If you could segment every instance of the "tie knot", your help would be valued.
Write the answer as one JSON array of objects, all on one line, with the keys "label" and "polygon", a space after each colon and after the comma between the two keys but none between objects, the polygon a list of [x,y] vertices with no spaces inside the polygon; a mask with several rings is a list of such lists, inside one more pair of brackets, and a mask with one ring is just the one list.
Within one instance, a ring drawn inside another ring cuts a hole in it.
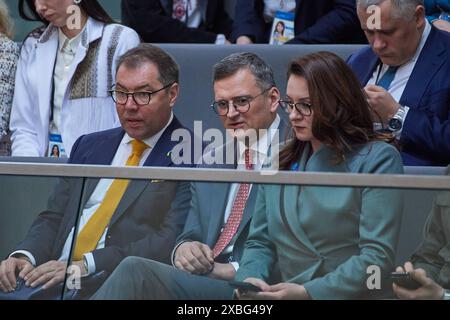
[{"label": "tie knot", "polygon": [[399,67],[397,66],[389,66],[388,70],[385,72],[390,74],[392,73],[396,73],[396,72]]},{"label": "tie knot", "polygon": [[149,146],[143,142],[135,139],[131,141],[132,147],[132,154],[135,155],[140,158],[142,155],[142,154]]}]

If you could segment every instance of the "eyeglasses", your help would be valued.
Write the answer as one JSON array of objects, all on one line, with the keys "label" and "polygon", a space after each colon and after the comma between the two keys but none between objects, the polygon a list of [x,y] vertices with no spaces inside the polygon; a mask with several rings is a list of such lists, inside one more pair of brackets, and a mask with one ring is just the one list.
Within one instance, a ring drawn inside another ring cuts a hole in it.
[{"label": "eyeglasses", "polygon": [[127,92],[120,90],[114,89],[108,90],[114,102],[123,105],[127,104],[129,96],[132,96],[133,100],[138,106],[142,106],[150,104],[152,94],[155,94],[173,85],[176,82],[173,82],[153,92],[149,91]]},{"label": "eyeglasses", "polygon": [[311,116],[312,114],[312,106],[310,103],[306,102],[300,102],[294,103],[286,101],[281,100],[280,99],[279,104],[284,111],[289,114],[294,110],[294,107],[297,111],[297,112],[304,116]]},{"label": "eyeglasses", "polygon": [[244,96],[232,98],[230,101],[222,100],[213,102],[211,108],[220,116],[224,116],[228,114],[230,102],[232,103],[236,111],[240,113],[245,113],[249,111],[250,107],[250,102],[267,92],[270,88],[264,90],[259,94],[253,97],[249,96]]}]

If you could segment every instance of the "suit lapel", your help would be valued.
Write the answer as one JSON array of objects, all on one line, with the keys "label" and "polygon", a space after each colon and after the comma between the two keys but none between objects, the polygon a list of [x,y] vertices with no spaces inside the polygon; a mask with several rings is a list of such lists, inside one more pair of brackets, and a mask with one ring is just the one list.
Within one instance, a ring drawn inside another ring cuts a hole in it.
[{"label": "suit lapel", "polygon": [[[310,241],[306,233],[302,228],[299,217],[301,208],[300,198],[301,186],[295,185],[290,186],[280,185],[280,211],[281,217],[286,228],[293,239],[297,239],[301,245],[313,253],[317,254],[317,251]],[[307,166],[311,147],[307,143],[302,153],[298,166],[300,171],[305,171]]]},{"label": "suit lapel", "polygon": [[[174,146],[179,142],[177,141],[171,141],[172,132],[177,129],[182,127],[178,120],[174,117],[171,123],[163,133],[144,164],[144,166],[163,167],[168,167],[173,165],[171,158],[170,152]],[[110,225],[113,225],[124,213],[136,200],[151,182],[147,180],[131,180],[112,218]]]},{"label": "suit lapel", "polygon": [[310,254],[315,257],[318,254],[315,248],[310,241],[307,235],[301,226],[299,218],[299,214],[300,206],[299,201],[301,189],[301,186],[294,185],[290,186],[280,185],[280,214],[286,229],[293,239],[297,239],[300,245],[301,245],[313,253],[314,254]]},{"label": "suit lapel", "polygon": [[223,195],[219,197],[216,197],[209,208],[210,213],[211,217],[209,221],[206,243],[213,248],[220,234],[221,229],[223,225],[224,219],[224,212],[225,212],[229,195],[231,184],[225,183],[212,183],[211,188],[212,194],[217,195]]},{"label": "suit lapel", "polygon": [[48,123],[50,116],[50,112],[49,105],[52,101],[53,73],[56,62],[56,58],[58,50],[58,33],[56,28],[51,25],[50,24],[44,32],[36,46],[36,61],[40,61],[37,69],[40,81],[38,81],[38,85],[39,99],[38,103],[39,107],[39,113],[42,118],[41,119],[44,128],[48,127]]},{"label": "suit lapel", "polygon": [[[86,163],[94,165],[110,165],[113,160],[120,143],[125,133],[123,129],[117,127],[109,137],[104,140],[99,141],[90,149],[92,153],[88,155]],[[86,197],[85,201],[82,205],[83,209],[87,201],[94,191],[100,179],[96,178],[88,178],[86,181],[85,190],[84,194],[89,195],[89,197]]]},{"label": "suit lapel", "polygon": [[405,89],[400,100],[400,104],[409,106],[410,107],[415,107],[419,106],[424,93],[427,89],[429,84],[436,73],[445,61],[445,49],[442,44],[443,43],[435,40],[439,34],[433,27],[417,61],[413,71],[408,81]]},{"label": "suit lapel", "polygon": [[372,57],[367,61],[367,63],[369,66],[369,68],[366,68],[364,69],[366,73],[361,74],[362,84],[366,85],[371,78],[373,74],[375,69],[380,63],[380,61],[378,57],[373,53]]},{"label": "suit lapel", "polygon": [[257,192],[258,185],[253,184],[249,195],[244,209],[242,220],[237,231],[237,233],[238,237],[250,220],[254,211],[255,203]]}]

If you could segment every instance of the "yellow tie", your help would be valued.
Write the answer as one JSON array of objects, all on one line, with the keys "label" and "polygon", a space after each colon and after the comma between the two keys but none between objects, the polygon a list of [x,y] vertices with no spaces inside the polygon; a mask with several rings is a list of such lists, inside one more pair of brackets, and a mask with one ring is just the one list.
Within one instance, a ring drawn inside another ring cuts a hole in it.
[{"label": "yellow tie", "polygon": [[[77,238],[74,255],[74,261],[78,261],[82,259],[84,254],[93,251],[96,247],[105,229],[108,225],[122,197],[125,192],[130,180],[119,179],[115,179],[112,183],[99,207],[86,224],[79,234]],[[132,153],[129,157],[126,163],[126,166],[135,166],[139,165],[142,154],[148,147],[144,142],[137,140],[132,140]]]}]

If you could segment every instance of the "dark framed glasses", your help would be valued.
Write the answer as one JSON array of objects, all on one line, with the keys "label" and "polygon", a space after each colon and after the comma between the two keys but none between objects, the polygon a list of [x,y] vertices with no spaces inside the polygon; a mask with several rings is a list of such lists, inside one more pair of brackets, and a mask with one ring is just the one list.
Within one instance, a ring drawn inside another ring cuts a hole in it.
[{"label": "dark framed glasses", "polygon": [[311,116],[312,114],[312,106],[310,103],[306,102],[300,102],[294,103],[287,101],[279,100],[279,104],[284,111],[289,114],[295,109],[299,113],[304,116]]},{"label": "dark framed glasses", "polygon": [[224,116],[228,114],[230,103],[231,102],[236,110],[240,113],[245,113],[249,111],[251,102],[272,88],[269,88],[264,90],[259,94],[253,97],[249,96],[242,96],[233,98],[229,101],[225,100],[215,101],[211,104],[211,108],[220,116]]},{"label": "dark framed glasses", "polygon": [[176,82],[173,82],[157,90],[153,91],[144,91],[128,92],[121,90],[113,88],[109,92],[114,102],[123,105],[127,104],[129,96],[131,96],[136,105],[141,106],[148,105],[151,100],[151,96],[173,85]]}]

